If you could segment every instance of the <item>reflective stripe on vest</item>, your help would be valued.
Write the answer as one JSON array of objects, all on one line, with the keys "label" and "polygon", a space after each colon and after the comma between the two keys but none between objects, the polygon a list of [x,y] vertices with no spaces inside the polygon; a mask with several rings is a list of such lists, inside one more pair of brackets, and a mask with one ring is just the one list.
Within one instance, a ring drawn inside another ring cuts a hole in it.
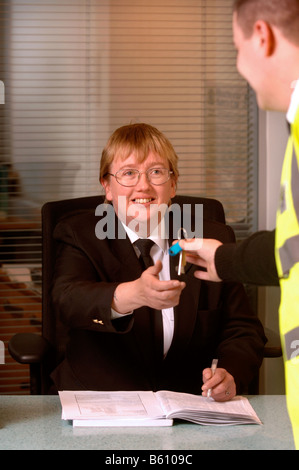
[{"label": "reflective stripe on vest", "polygon": [[[279,255],[283,276],[287,277],[291,268],[299,261],[299,234],[285,240],[284,244],[279,248]],[[299,174],[297,160],[294,145],[293,143],[292,161],[291,164],[291,187],[292,193],[293,205],[297,219],[298,226],[299,224]],[[280,210],[281,214],[287,210],[287,206],[285,198],[285,195],[282,194],[280,206]]]},{"label": "reflective stripe on vest", "polygon": [[283,275],[288,275],[290,270],[299,260],[299,235],[290,238],[286,240],[284,244],[279,250],[279,255],[282,269]]}]

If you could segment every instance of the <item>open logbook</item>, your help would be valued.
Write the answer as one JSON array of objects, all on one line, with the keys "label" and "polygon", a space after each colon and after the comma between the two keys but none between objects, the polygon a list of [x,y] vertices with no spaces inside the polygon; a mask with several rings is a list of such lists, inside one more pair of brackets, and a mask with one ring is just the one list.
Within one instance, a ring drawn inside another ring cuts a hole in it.
[{"label": "open logbook", "polygon": [[59,394],[62,407],[62,419],[72,421],[74,426],[171,426],[174,419],[188,421],[202,425],[229,425],[252,424],[262,424],[246,397],[238,396],[231,400],[222,403],[197,395],[167,391],[152,392],[148,391],[114,391],[110,392],[80,391],[60,391]]}]

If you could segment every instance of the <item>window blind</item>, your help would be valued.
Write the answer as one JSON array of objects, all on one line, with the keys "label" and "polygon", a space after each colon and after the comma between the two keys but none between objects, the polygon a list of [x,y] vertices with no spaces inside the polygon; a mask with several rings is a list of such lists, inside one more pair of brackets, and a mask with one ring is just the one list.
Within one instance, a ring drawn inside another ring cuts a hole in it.
[{"label": "window blind", "polygon": [[5,103],[0,105],[0,195],[0,287],[1,291],[0,318],[0,339],[6,344],[5,364],[0,365],[0,393],[28,393],[28,370],[13,362],[7,352],[7,342],[14,333],[21,331],[40,331],[41,305],[41,239],[40,208],[47,201],[102,193],[98,180],[101,151],[113,129],[130,122],[148,122],[163,131],[171,141],[179,156],[179,194],[199,195],[220,199],[224,206],[228,222],[235,227],[238,237],[246,236],[256,226],[256,192],[257,138],[256,107],[253,95],[236,70],[231,26],[232,16],[232,0],[91,0],[0,0],[1,41],[0,60],[0,79],[5,88]]}]

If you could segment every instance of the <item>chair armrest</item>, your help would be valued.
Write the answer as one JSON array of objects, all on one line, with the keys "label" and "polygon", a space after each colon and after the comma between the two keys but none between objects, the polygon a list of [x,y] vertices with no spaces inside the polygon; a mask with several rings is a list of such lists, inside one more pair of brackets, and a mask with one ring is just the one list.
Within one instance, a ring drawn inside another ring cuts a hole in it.
[{"label": "chair armrest", "polygon": [[266,358],[270,358],[281,357],[282,355],[282,351],[280,338],[279,334],[274,332],[274,331],[267,328],[264,328],[265,332],[265,334],[268,340],[265,346],[264,351],[264,357]]},{"label": "chair armrest", "polygon": [[49,343],[41,336],[37,334],[31,333],[18,333],[11,338],[9,342],[8,347],[9,352],[13,358],[18,362],[22,364],[34,364],[41,363],[50,349]]}]

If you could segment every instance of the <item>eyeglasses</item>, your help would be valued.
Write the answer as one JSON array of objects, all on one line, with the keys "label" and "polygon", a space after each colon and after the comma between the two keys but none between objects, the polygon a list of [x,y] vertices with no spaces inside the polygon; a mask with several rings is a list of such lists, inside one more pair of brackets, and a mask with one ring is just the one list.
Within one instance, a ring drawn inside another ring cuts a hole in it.
[{"label": "eyeglasses", "polygon": [[166,183],[170,179],[170,175],[173,174],[173,171],[163,168],[150,168],[145,172],[141,172],[136,169],[123,169],[118,171],[114,174],[106,173],[106,175],[110,175],[115,177],[116,181],[123,186],[130,187],[137,185],[140,178],[141,174],[145,174],[149,182],[154,185],[161,185]]}]

